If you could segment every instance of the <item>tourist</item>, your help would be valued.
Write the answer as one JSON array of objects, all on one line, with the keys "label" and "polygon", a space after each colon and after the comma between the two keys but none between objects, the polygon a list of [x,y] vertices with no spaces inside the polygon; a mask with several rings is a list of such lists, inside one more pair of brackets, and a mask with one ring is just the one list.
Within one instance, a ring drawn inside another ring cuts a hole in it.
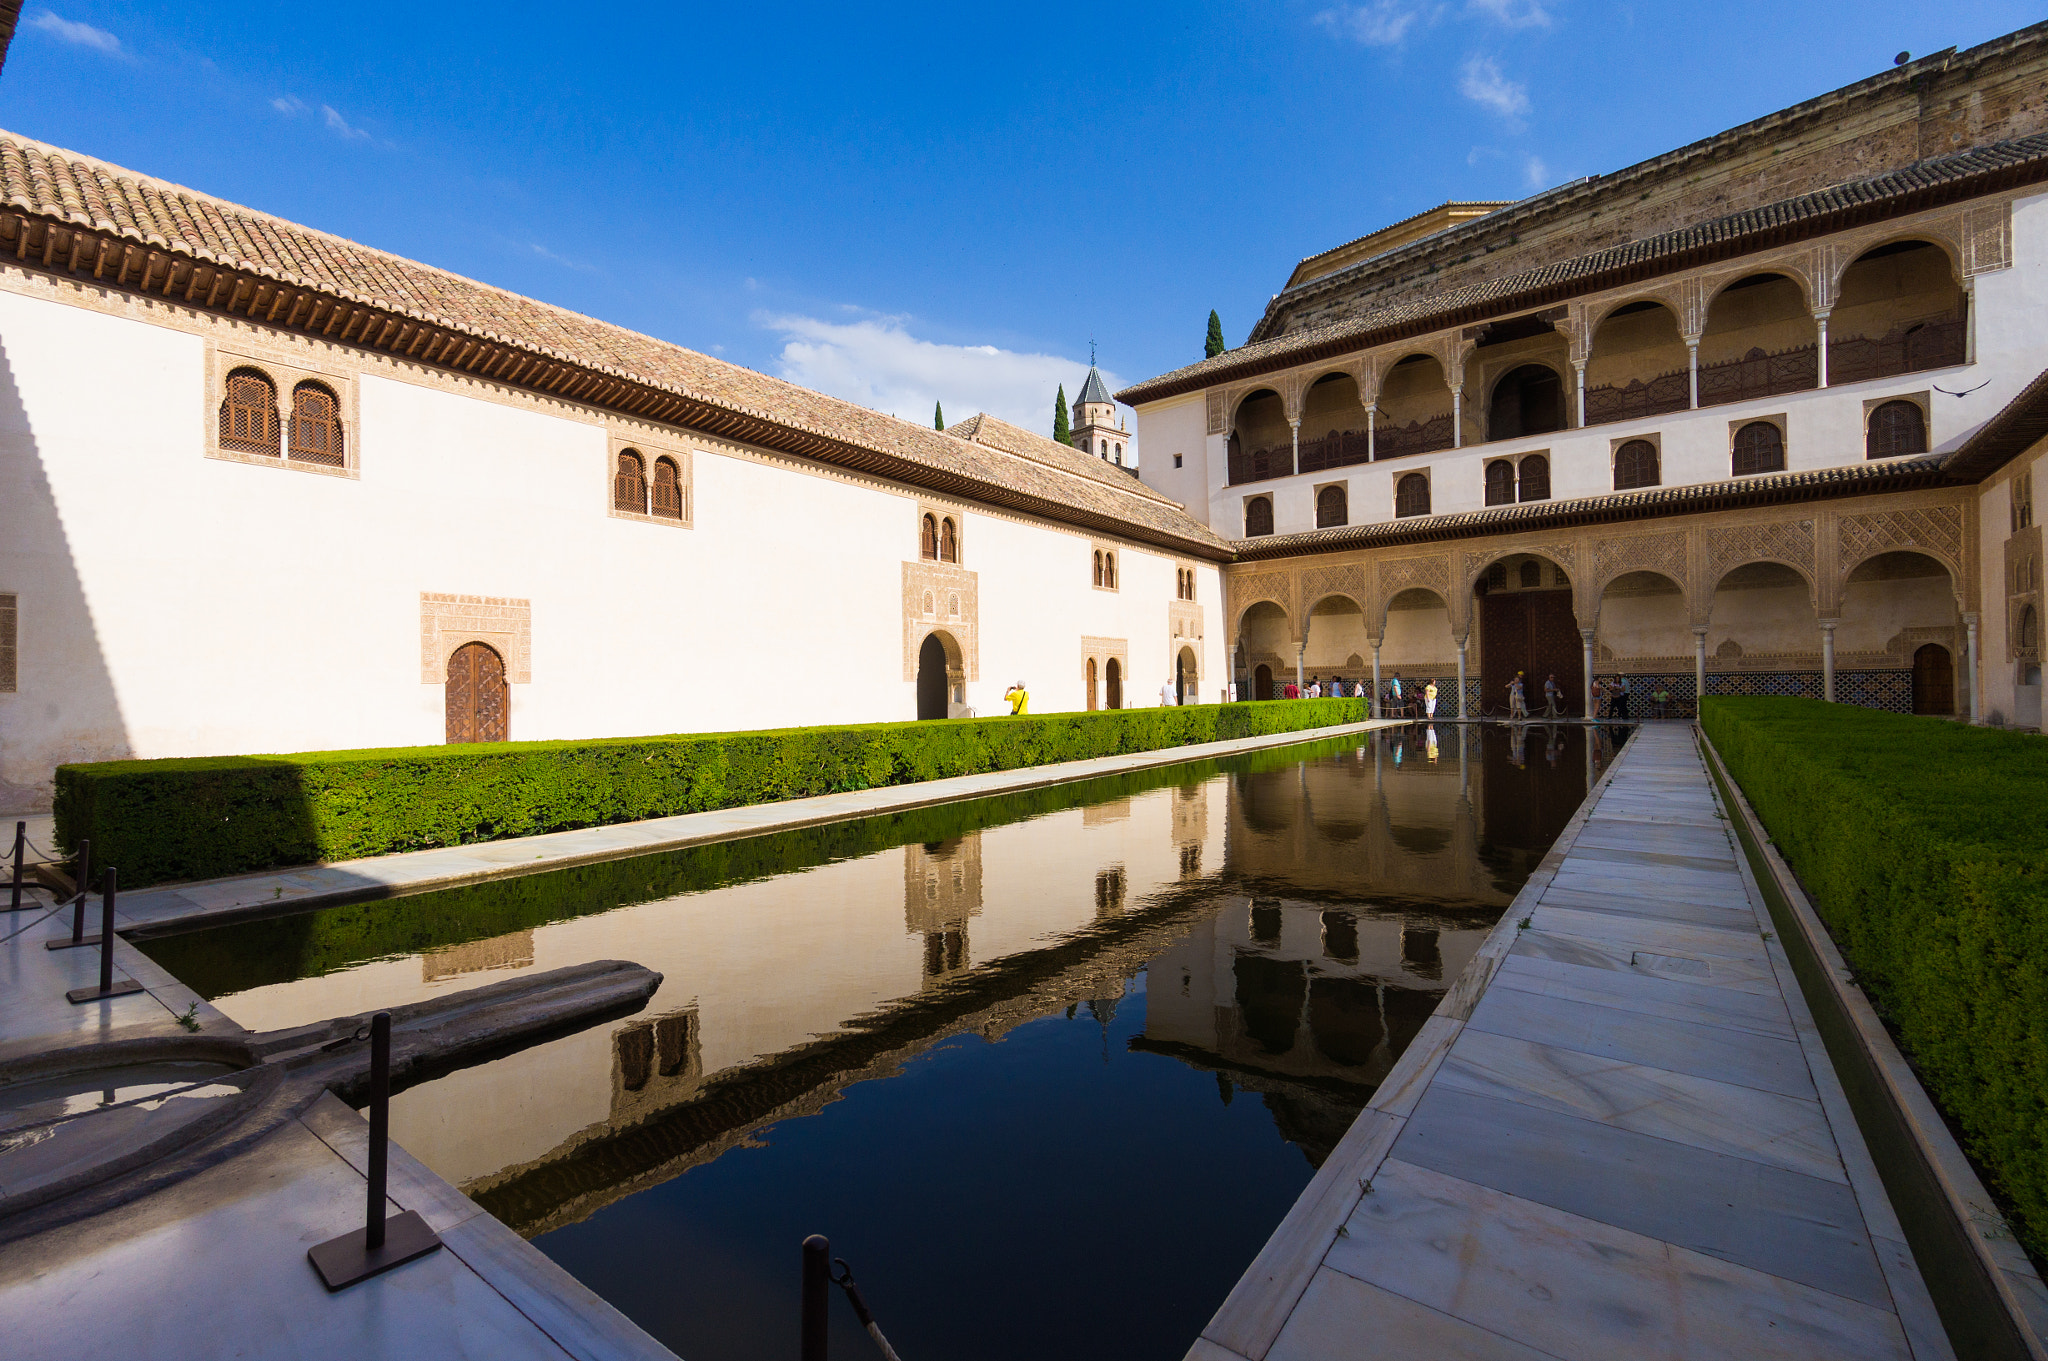
[{"label": "tourist", "polygon": [[1554,673],[1547,676],[1543,686],[1546,717],[1556,717],[1562,712],[1563,700],[1561,688]]},{"label": "tourist", "polygon": [[1623,721],[1630,721],[1630,689],[1626,675],[1616,677],[1611,688],[1613,695],[1613,709],[1615,717]]},{"label": "tourist", "polygon": [[1301,691],[1295,682],[1289,681],[1283,688],[1283,696],[1287,699],[1295,699],[1301,697]]},{"label": "tourist", "polygon": [[1341,676],[1334,676],[1331,684],[1330,695],[1336,698],[1344,698],[1346,693]]},{"label": "tourist", "polygon": [[1508,687],[1509,721],[1526,721],[1529,716],[1526,701],[1524,674],[1518,670]]},{"label": "tourist", "polygon": [[1319,678],[1311,677],[1306,692],[1307,698],[1320,698],[1322,693]]},{"label": "tourist", "polygon": [[1404,696],[1400,677],[1396,676],[1392,679],[1391,690],[1393,706],[1396,716],[1404,718],[1408,717],[1407,710],[1407,702]]},{"label": "tourist", "polygon": [[1590,717],[1598,718],[1606,716],[1607,694],[1604,683],[1597,676],[1591,684],[1590,691],[1593,707]]},{"label": "tourist", "polygon": [[1668,710],[1671,696],[1668,686],[1660,685],[1652,693],[1653,712],[1654,716],[1661,719],[1668,716]]},{"label": "tourist", "polygon": [[1011,704],[1011,716],[1022,716],[1028,713],[1028,691],[1024,682],[1020,679],[1006,692],[1004,698]]},{"label": "tourist", "polygon": [[[1433,678],[1426,682],[1423,693],[1426,716],[1433,721],[1435,715],[1438,696],[1438,687]],[[1431,738],[1431,758],[1434,759],[1435,751],[1434,733],[1432,729]]]},{"label": "tourist", "polygon": [[1174,691],[1173,683],[1171,679],[1162,683],[1161,694],[1161,707],[1172,707],[1176,705],[1177,701]]}]

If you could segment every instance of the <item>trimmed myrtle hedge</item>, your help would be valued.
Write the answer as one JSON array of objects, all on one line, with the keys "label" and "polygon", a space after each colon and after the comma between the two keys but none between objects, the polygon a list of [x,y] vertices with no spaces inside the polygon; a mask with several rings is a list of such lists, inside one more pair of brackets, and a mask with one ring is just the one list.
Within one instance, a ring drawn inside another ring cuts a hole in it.
[{"label": "trimmed myrtle hedge", "polygon": [[118,866],[123,887],[508,838],[765,802],[1329,726],[1364,719],[1365,700],[1326,699],[568,742],[503,743],[261,756],[126,761],[61,766],[56,770],[56,837],[67,851],[89,837],[95,864]]},{"label": "trimmed myrtle hedge", "polygon": [[1703,706],[1701,724],[1814,902],[1844,955],[1923,1080],[2012,1214],[2016,1231],[2037,1259],[2048,1254],[2048,744],[2043,738],[1802,699],[1710,697]]}]

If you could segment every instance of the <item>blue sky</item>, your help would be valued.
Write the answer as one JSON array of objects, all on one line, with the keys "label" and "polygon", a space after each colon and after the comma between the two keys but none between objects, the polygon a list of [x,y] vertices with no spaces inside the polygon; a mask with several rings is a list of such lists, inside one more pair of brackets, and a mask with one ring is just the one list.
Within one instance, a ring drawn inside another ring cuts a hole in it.
[{"label": "blue sky", "polygon": [[1515,198],[1585,174],[1607,172],[1884,69],[1896,52],[1972,46],[2039,18],[2023,3],[1614,3],[1610,0],[1487,0],[1003,6],[615,5],[578,11],[543,5],[154,5],[30,0],[0,80],[1,126],[924,421],[939,397],[953,421],[979,410],[1047,426],[1053,383],[1076,390],[1092,338],[1113,381],[1131,382],[1197,359],[1211,306],[1237,345],[1297,260],[1450,198]]}]

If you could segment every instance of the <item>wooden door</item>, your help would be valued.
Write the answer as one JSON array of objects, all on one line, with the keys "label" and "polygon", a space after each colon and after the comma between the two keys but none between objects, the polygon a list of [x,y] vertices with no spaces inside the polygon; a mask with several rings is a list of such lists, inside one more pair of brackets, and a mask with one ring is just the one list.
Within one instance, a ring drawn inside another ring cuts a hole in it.
[{"label": "wooden door", "polygon": [[1494,592],[1480,599],[1482,670],[1481,712],[1500,715],[1508,708],[1508,685],[1517,671],[1523,672],[1526,698],[1533,715],[1542,712],[1544,677],[1555,673],[1565,696],[1565,711],[1575,716],[1582,711],[1584,683],[1583,652],[1569,590]]},{"label": "wooden door", "polygon": [[449,660],[445,696],[447,743],[508,741],[509,693],[502,657],[486,644],[471,642],[458,649]]},{"label": "wooden door", "polygon": [[1111,658],[1105,664],[1106,708],[1113,710],[1121,709],[1123,705],[1121,666],[1117,659]]},{"label": "wooden door", "polygon": [[1271,700],[1274,696],[1273,676],[1271,670],[1267,665],[1261,664],[1256,669],[1254,679],[1254,691],[1253,698],[1257,700]]},{"label": "wooden door", "polygon": [[1927,715],[1951,715],[1955,712],[1953,670],[1952,660],[1947,649],[1931,642],[1918,648],[1914,655],[1913,682],[1913,713]]}]

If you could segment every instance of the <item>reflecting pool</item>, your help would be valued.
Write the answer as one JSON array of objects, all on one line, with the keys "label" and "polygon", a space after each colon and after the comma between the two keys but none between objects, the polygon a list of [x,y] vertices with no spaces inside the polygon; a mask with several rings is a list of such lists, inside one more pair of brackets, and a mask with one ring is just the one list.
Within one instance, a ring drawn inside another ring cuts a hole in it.
[{"label": "reflecting pool", "polygon": [[[1608,737],[1580,729],[1409,727],[1359,741],[1313,744],[147,942],[149,952],[242,1024],[262,1030],[426,998],[531,970],[615,957],[659,969],[665,981],[645,1012],[412,1088],[393,1101],[393,1137],[689,1361],[783,1358],[795,1352],[797,1243],[821,1231],[853,1265],[889,1339],[907,1358],[1180,1357],[1475,950],[1612,755]],[[849,1311],[835,1303],[835,1349],[869,1355]]]}]

